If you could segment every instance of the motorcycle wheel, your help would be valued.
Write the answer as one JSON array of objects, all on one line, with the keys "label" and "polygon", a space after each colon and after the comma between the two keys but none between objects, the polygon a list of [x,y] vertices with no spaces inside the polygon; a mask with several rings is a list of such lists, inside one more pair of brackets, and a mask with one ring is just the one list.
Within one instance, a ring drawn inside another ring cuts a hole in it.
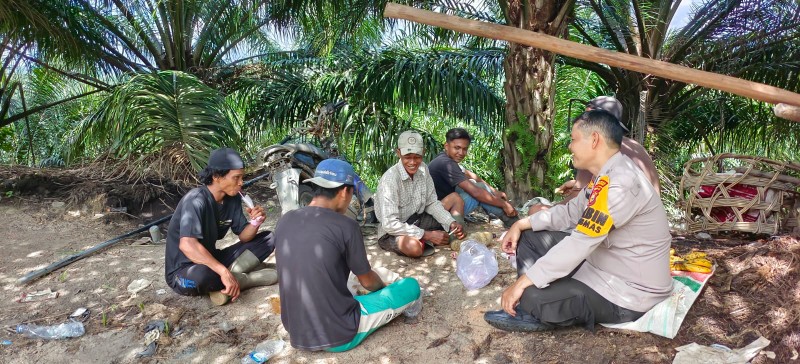
[{"label": "motorcycle wheel", "polygon": [[311,187],[305,184],[298,184],[298,203],[300,207],[304,207],[309,205],[313,198],[313,191]]}]

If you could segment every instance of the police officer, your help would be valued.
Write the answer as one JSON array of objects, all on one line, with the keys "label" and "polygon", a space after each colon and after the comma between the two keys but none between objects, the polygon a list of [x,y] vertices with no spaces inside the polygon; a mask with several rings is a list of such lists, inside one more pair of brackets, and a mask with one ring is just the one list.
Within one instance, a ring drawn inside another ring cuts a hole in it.
[{"label": "police officer", "polygon": [[[517,254],[518,280],[502,292],[501,302],[502,310],[486,312],[484,319],[491,325],[508,331],[543,331],[559,326],[582,325],[593,331],[595,323],[618,323],[636,320],[656,304],[669,296],[672,286],[669,270],[669,251],[671,238],[664,208],[657,192],[644,174],[631,159],[619,152],[623,131],[615,117],[605,110],[586,111],[577,118],[572,129],[570,148],[576,168],[589,170],[595,178],[572,201],[539,212],[514,224],[503,239],[502,245],[504,252]],[[561,231],[575,225],[570,234]]]}]

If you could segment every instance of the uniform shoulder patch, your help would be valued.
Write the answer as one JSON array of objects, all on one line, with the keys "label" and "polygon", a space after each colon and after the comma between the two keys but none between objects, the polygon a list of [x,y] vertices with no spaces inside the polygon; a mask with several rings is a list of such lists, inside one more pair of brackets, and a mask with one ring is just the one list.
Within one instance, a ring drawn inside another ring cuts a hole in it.
[{"label": "uniform shoulder patch", "polygon": [[613,220],[609,212],[608,205],[608,188],[610,181],[608,176],[601,176],[592,186],[591,194],[588,199],[587,206],[582,215],[576,227],[576,230],[590,237],[596,237],[608,234],[613,226]]}]

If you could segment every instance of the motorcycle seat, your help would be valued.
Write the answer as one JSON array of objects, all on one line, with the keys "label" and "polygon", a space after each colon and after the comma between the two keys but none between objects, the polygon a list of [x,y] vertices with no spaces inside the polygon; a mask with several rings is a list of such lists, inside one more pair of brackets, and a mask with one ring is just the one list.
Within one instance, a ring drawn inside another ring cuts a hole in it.
[{"label": "motorcycle seat", "polygon": [[322,149],[311,144],[303,143],[299,143],[295,144],[284,144],[283,146],[293,149],[296,152],[300,152],[310,154],[315,154],[325,159],[329,158],[329,154]]}]

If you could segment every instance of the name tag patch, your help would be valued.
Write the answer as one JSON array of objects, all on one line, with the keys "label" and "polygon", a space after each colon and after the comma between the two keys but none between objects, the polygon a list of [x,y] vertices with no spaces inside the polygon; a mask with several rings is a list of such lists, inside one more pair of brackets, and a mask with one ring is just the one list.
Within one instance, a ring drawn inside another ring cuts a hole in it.
[{"label": "name tag patch", "polygon": [[587,207],[584,211],[575,229],[591,237],[595,237],[605,235],[610,231],[613,226],[613,219],[610,214],[608,208],[608,194],[609,176],[602,176],[593,184],[591,194],[588,199]]}]

